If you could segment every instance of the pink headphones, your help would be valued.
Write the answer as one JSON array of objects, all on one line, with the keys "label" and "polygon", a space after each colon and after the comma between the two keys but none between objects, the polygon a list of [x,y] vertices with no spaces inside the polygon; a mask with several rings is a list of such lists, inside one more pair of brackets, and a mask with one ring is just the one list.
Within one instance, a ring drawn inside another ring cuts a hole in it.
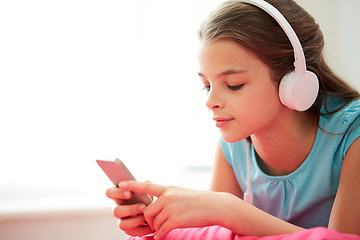
[{"label": "pink headphones", "polygon": [[[299,111],[304,111],[312,106],[316,99],[319,91],[319,82],[317,77],[313,72],[306,70],[306,62],[303,50],[300,42],[295,32],[282,14],[277,9],[267,2],[263,0],[240,0],[237,2],[244,2],[259,7],[273,17],[283,29],[290,41],[293,47],[295,60],[294,65],[295,69],[291,72],[283,76],[280,82],[279,89],[279,95],[281,103],[291,109]],[[247,152],[247,188],[244,194],[244,201],[250,204],[253,204],[253,195],[251,191],[250,170],[250,157],[249,155],[251,150],[249,145]]]},{"label": "pink headphones", "polygon": [[299,111],[304,111],[311,107],[315,101],[317,97],[319,89],[319,82],[317,76],[313,72],[306,70],[306,62],[303,50],[300,42],[295,32],[282,14],[277,9],[267,2],[263,0],[239,0],[239,2],[244,2],[259,7],[273,17],[283,29],[290,41],[293,47],[295,60],[294,65],[295,69],[291,72],[283,76],[280,82],[279,89],[279,95],[281,103],[291,109]]}]

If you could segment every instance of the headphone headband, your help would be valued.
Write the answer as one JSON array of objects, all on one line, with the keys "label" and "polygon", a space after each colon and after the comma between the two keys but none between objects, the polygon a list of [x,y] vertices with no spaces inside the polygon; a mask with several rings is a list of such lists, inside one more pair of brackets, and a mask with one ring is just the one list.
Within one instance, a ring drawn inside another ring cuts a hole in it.
[{"label": "headphone headband", "polygon": [[283,30],[287,36],[290,41],[293,48],[295,61],[294,62],[295,72],[301,74],[306,72],[306,62],[303,50],[300,42],[295,32],[289,23],[283,15],[273,6],[267,2],[263,0],[240,0],[237,2],[241,2],[248,3],[257,7],[258,7],[266,12],[270,15],[276,20]]},{"label": "headphone headband", "polygon": [[276,20],[286,34],[292,45],[294,54],[294,64],[295,70],[283,76],[279,84],[279,95],[281,103],[291,109],[299,111],[304,111],[310,108],[316,100],[319,89],[319,82],[316,75],[312,72],[307,70],[305,56],[300,42],[295,32],[289,23],[281,13],[273,6],[264,0],[238,0],[237,2],[244,2],[258,7],[266,12]]}]

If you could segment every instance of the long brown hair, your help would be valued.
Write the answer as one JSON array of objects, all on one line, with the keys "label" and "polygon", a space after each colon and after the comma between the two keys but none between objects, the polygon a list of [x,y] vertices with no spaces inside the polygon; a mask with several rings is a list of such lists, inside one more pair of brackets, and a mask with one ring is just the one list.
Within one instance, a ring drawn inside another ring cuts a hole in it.
[{"label": "long brown hair", "polygon": [[[270,67],[273,80],[279,83],[282,77],[294,69],[294,55],[292,46],[288,38],[280,26],[271,16],[261,9],[255,6],[249,4],[236,1],[229,1],[224,3],[214,12],[209,17],[203,24],[200,31],[200,39],[205,42],[221,39],[230,39],[236,42],[253,53],[266,64]],[[306,60],[307,69],[315,73],[319,79],[320,89],[320,93],[317,102],[308,110],[320,116],[321,103],[324,102],[326,110],[326,98],[323,97],[329,95],[340,97],[344,100],[344,104],[339,108],[325,114],[331,114],[337,111],[350,102],[360,97],[359,93],[344,81],[331,70],[325,61],[323,54],[324,40],[322,32],[312,16],[292,0],[265,0],[280,11],[291,25],[298,37],[303,48]]]}]

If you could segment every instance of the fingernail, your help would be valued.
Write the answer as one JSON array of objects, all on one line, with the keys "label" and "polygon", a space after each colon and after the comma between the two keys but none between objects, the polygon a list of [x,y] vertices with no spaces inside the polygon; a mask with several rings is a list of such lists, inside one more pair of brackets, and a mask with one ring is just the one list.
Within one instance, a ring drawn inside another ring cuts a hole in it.
[{"label": "fingernail", "polygon": [[146,205],[143,204],[138,207],[139,211],[143,212],[146,206]]},{"label": "fingernail", "polygon": [[127,187],[128,185],[128,183],[126,182],[120,182],[119,185],[119,187]]},{"label": "fingernail", "polygon": [[132,195],[131,194],[129,191],[125,191],[124,193],[123,191],[123,196],[127,198],[128,198]]}]

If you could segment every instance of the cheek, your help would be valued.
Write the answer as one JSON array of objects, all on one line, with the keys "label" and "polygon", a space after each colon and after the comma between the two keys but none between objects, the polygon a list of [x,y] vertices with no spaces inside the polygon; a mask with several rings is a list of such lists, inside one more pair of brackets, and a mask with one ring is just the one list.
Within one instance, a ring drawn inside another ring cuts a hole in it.
[{"label": "cheek", "polygon": [[260,91],[253,94],[254,98],[252,102],[255,108],[256,106],[257,110],[265,111],[270,111],[274,110],[283,106],[280,100],[277,89],[275,87],[271,88],[267,89],[269,90]]},{"label": "cheek", "polygon": [[259,91],[249,94],[249,98],[243,99],[242,98],[241,105],[237,107],[237,114],[238,118],[242,124],[248,127],[251,132],[251,134],[258,129],[266,125],[275,118],[284,107],[280,101],[276,88],[271,89],[270,87],[271,91]]},{"label": "cheek", "polygon": [[261,94],[257,94],[257,96],[252,103],[249,108],[249,116],[253,119],[248,119],[252,122],[254,130],[255,131],[265,127],[270,127],[271,125],[276,119],[280,114],[285,107],[282,104],[278,95],[277,89],[274,88],[272,91],[265,92]]},{"label": "cheek", "polygon": [[267,118],[267,116],[269,116],[277,114],[279,110],[280,110],[284,107],[280,101],[279,95],[276,87],[271,85],[266,88],[260,89],[263,91],[257,91],[252,94],[253,98],[249,104],[249,110],[251,115],[257,116],[260,118]]},{"label": "cheek", "polygon": [[239,95],[235,98],[231,99],[231,103],[230,111],[236,119],[236,122],[231,129],[221,132],[224,140],[228,142],[235,142],[248,137],[253,134],[266,128],[271,127],[272,123],[276,122],[276,118],[285,107],[281,104],[276,87],[274,86],[267,86],[267,88],[246,89],[249,91],[244,91],[243,94]]}]

